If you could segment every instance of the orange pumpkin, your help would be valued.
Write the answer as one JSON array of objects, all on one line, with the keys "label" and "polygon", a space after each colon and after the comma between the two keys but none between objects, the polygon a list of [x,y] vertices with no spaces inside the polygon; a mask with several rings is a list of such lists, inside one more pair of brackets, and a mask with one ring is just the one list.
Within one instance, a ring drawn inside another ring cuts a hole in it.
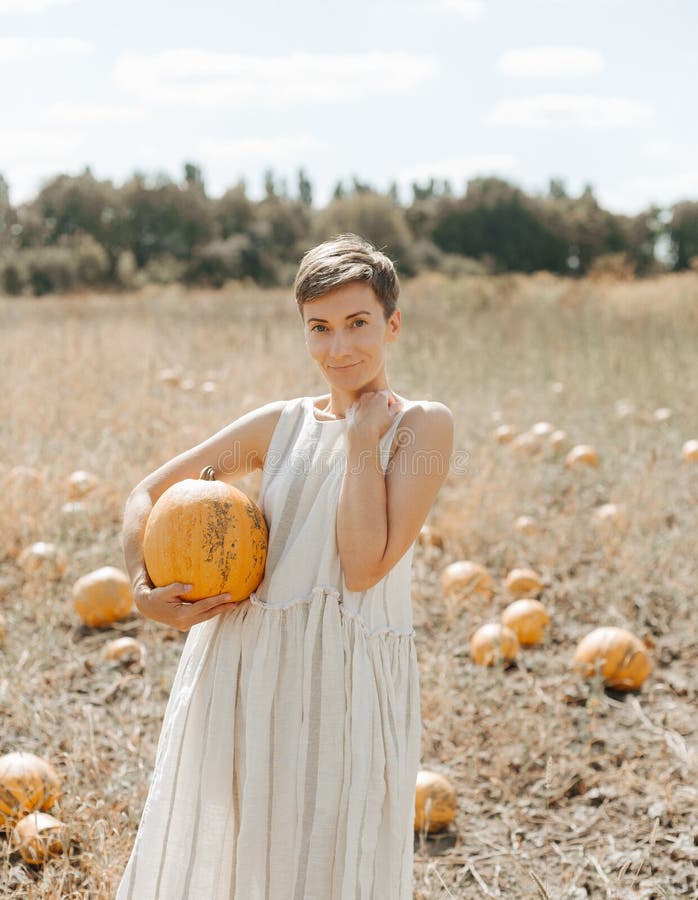
[{"label": "orange pumpkin", "polygon": [[43,812],[32,812],[19,821],[13,831],[13,839],[23,859],[30,864],[44,863],[49,856],[61,854],[68,845],[69,841],[65,824],[53,816]]},{"label": "orange pumpkin", "polygon": [[584,466],[588,466],[599,467],[599,457],[597,452],[593,446],[584,444],[580,444],[573,447],[568,453],[565,460],[565,465],[569,468],[580,468]]},{"label": "orange pumpkin", "polygon": [[588,678],[592,677],[598,669],[607,685],[619,690],[633,690],[640,687],[651,671],[651,663],[645,646],[637,637],[627,630],[619,627],[609,626],[595,629],[583,638],[577,646],[574,659],[575,666]]},{"label": "orange pumpkin", "polygon": [[130,615],[133,605],[133,598],[130,580],[124,572],[112,566],[104,566],[79,578],[73,585],[73,604],[75,610],[86,625],[90,627],[105,627]]},{"label": "orange pumpkin", "polygon": [[49,809],[60,797],[60,786],[57,773],[50,763],[30,752],[12,752],[0,757],[0,827],[11,824],[31,811]]},{"label": "orange pumpkin", "polygon": [[97,478],[93,473],[83,470],[77,470],[72,472],[68,479],[68,494],[71,500],[76,500],[81,498],[92,491],[96,486],[98,482]]},{"label": "orange pumpkin", "polygon": [[497,622],[489,622],[479,627],[471,638],[470,645],[471,656],[478,665],[491,666],[498,662],[512,660],[518,655],[519,643],[515,632],[509,628]]},{"label": "orange pumpkin", "polygon": [[67,559],[62,550],[52,543],[40,541],[32,544],[22,551],[17,560],[18,566],[29,576],[37,576],[47,580],[59,581],[65,573],[67,568]]},{"label": "orange pumpkin", "polygon": [[509,424],[502,424],[495,429],[494,434],[495,439],[498,443],[502,444],[511,442],[518,434],[517,429],[513,426]]},{"label": "orange pumpkin", "polygon": [[491,575],[483,565],[469,560],[460,560],[450,564],[442,571],[441,582],[443,590],[446,595],[458,592],[470,595],[471,594],[482,593],[489,596],[494,592],[494,582]]},{"label": "orange pumpkin", "polygon": [[521,515],[516,520],[514,524],[515,530],[523,534],[530,535],[535,535],[540,533],[540,526],[535,518],[527,515]]},{"label": "orange pumpkin", "polygon": [[420,832],[435,833],[443,830],[449,826],[454,820],[457,808],[457,799],[455,790],[447,778],[440,774],[426,770],[418,771],[416,783],[414,830]]},{"label": "orange pumpkin", "polygon": [[694,462],[698,461],[698,440],[692,439],[685,442],[682,447],[681,456],[684,461]]},{"label": "orange pumpkin", "polygon": [[502,623],[516,633],[520,645],[533,645],[543,640],[546,628],[551,619],[542,603],[527,597],[511,602],[502,613]]},{"label": "orange pumpkin", "polygon": [[536,594],[542,590],[543,585],[540,577],[537,572],[529,568],[524,567],[511,570],[506,577],[505,584],[506,590],[515,595]]},{"label": "orange pumpkin", "polygon": [[105,659],[122,663],[129,663],[133,661],[141,663],[145,656],[145,647],[142,642],[128,636],[124,636],[110,641],[103,647],[103,655]]},{"label": "orange pumpkin", "polygon": [[260,509],[249,497],[233,486],[215,479],[213,467],[207,466],[198,479],[186,479],[171,486],[156,501],[146,524],[143,549],[146,568],[153,583],[158,587],[179,582],[193,585],[184,599],[195,600],[228,592],[232,602],[246,599],[259,585],[263,577],[267,554],[268,530]]}]

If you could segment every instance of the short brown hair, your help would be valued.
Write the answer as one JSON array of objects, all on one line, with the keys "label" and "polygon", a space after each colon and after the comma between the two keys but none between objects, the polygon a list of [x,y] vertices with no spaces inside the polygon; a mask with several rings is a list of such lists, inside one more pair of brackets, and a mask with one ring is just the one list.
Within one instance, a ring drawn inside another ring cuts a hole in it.
[{"label": "short brown hair", "polygon": [[387,322],[396,308],[400,289],[399,280],[392,261],[365,239],[353,233],[344,233],[324,242],[306,252],[302,259],[295,279],[294,290],[299,312],[303,317],[303,304],[320,297],[345,284],[353,282],[364,282],[370,285],[383,309],[384,317]]}]

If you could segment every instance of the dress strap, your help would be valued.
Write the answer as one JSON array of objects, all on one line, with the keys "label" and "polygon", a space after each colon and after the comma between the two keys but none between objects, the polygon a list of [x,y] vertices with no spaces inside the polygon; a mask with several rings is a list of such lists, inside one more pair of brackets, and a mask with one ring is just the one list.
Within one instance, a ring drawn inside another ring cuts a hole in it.
[{"label": "dress strap", "polygon": [[[405,413],[415,405],[419,405],[419,401],[406,400],[402,408],[396,415],[394,420],[380,440],[382,466],[385,473],[390,459],[390,453],[392,445],[396,432]],[[403,439],[405,445],[409,445],[412,441],[410,435],[406,434]]]}]

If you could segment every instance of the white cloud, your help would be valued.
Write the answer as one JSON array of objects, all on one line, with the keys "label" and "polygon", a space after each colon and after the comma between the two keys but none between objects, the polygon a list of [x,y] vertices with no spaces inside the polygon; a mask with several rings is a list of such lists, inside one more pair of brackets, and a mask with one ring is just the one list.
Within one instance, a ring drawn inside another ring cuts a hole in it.
[{"label": "white cloud", "polygon": [[598,51],[576,47],[534,47],[511,50],[501,55],[497,62],[497,69],[505,75],[521,76],[526,77],[584,75],[600,72],[604,67],[604,59]]},{"label": "white cloud", "polygon": [[71,154],[79,147],[83,139],[82,135],[73,133],[69,134],[51,131],[10,128],[0,128],[0,146],[2,150],[3,161],[16,162],[22,164],[33,162],[46,163],[49,168],[53,165],[64,165],[63,160],[72,160]]},{"label": "white cloud", "polygon": [[48,117],[57,123],[75,125],[89,125],[107,122],[122,122],[143,119],[146,111],[137,107],[90,103],[56,102],[48,110]]},{"label": "white cloud", "polygon": [[432,177],[436,179],[465,180],[475,176],[509,172],[517,167],[517,158],[510,154],[484,154],[457,158],[445,159],[403,168],[398,174],[399,180],[405,184],[410,184],[414,181],[423,183]]},{"label": "white cloud", "polygon": [[487,6],[485,0],[443,0],[443,5],[446,9],[457,13],[467,20],[471,21],[479,19],[485,15]]},{"label": "white cloud", "polygon": [[260,138],[252,137],[229,140],[207,139],[201,140],[196,147],[196,154],[203,158],[214,160],[223,160],[228,162],[251,161],[257,163],[261,160],[268,161],[287,161],[289,157],[302,152],[315,149],[322,146],[321,142],[309,135],[301,136],[279,136]]},{"label": "white cloud", "polygon": [[6,12],[33,13],[40,12],[50,7],[76,2],[76,0],[0,0],[0,13]]},{"label": "white cloud", "polygon": [[501,100],[495,106],[487,119],[491,125],[511,125],[536,128],[580,126],[586,128],[627,127],[651,118],[654,113],[653,107],[647,103],[621,98],[587,95],[548,94],[529,97]]},{"label": "white cloud", "polygon": [[660,139],[649,142],[645,147],[644,151],[647,156],[654,157],[664,157],[674,151],[674,145],[669,141]]},{"label": "white cloud", "polygon": [[81,54],[91,53],[93,49],[91,45],[83,41],[75,39],[53,38],[0,38],[0,62],[22,61],[32,57],[42,57],[47,54],[52,53]]},{"label": "white cloud", "polygon": [[698,199],[698,173],[694,171],[674,173],[655,175],[641,175],[629,180],[628,187],[634,191],[642,194],[653,199],[657,202],[673,202],[680,199]]},{"label": "white cloud", "polygon": [[609,186],[598,185],[597,195],[601,204],[606,208],[615,212],[621,212],[633,215],[645,210],[653,204],[664,207],[668,207],[682,200],[698,200],[698,174],[694,171],[686,171],[674,174],[642,175],[619,182],[614,180]]},{"label": "white cloud", "polygon": [[349,55],[293,54],[285,56],[258,56],[217,53],[195,49],[178,49],[150,55],[136,55],[121,57],[116,64],[113,75],[117,85],[131,92],[145,102],[218,106],[225,104],[279,104],[293,102],[328,102],[354,99],[379,93],[408,91],[432,75],[437,67],[430,57],[396,53],[373,53]]}]

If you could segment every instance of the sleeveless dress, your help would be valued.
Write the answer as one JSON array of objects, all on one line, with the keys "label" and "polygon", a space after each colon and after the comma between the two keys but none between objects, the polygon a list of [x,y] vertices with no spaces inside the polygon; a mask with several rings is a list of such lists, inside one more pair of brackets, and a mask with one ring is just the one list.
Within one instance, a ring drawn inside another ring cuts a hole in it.
[{"label": "sleeveless dress", "polygon": [[[188,631],[165,711],[152,777],[133,849],[116,893],[120,900],[412,900],[414,799],[421,740],[419,678],[412,620],[410,585],[414,543],[383,580],[364,592],[346,588],[336,541],[336,514],[346,461],[346,419],[318,421],[311,396],[288,400],[276,425],[264,465],[258,503],[270,528],[265,577],[251,597]],[[383,471],[400,418],[416,401],[406,401],[380,442]]]}]

